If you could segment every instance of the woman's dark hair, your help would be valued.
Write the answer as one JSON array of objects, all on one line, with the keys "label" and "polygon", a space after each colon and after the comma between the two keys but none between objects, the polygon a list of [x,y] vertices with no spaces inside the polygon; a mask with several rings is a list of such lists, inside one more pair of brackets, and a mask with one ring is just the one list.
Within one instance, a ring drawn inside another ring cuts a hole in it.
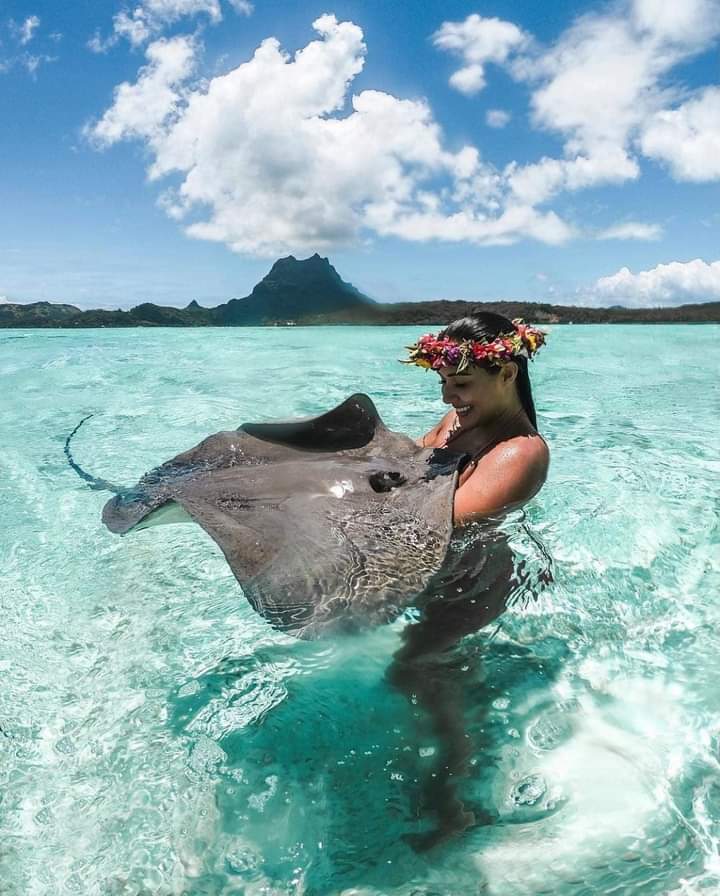
[{"label": "woman's dark hair", "polygon": [[[451,323],[438,334],[439,337],[447,337],[455,341],[470,340],[488,342],[500,337],[515,332],[513,322],[502,315],[479,309],[473,309],[468,316],[457,319]],[[516,382],[518,395],[526,414],[534,428],[537,428],[537,420],[529,376],[527,359],[521,356],[513,359],[519,368]],[[498,373],[501,368],[496,365],[483,363],[482,367],[491,373]]]}]

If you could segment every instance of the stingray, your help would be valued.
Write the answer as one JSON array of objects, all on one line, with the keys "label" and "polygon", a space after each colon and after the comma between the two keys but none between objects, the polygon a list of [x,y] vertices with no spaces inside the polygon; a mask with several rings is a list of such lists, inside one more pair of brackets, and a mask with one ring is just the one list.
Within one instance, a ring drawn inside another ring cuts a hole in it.
[{"label": "stingray", "polygon": [[[333,409],[317,417],[264,423],[245,423],[236,430],[216,433],[143,476],[134,488],[120,490],[105,506],[101,518],[110,531],[123,535],[157,524],[191,518],[217,542],[251,606],[275,627],[306,639],[332,632],[350,632],[390,621],[416,602],[445,561],[452,533],[453,500],[458,474],[468,457],[443,449],[421,449],[407,436],[387,429],[368,395],[355,394]],[[67,442],[67,457],[76,470],[100,488],[110,485],[87,475],[72,460]]]}]

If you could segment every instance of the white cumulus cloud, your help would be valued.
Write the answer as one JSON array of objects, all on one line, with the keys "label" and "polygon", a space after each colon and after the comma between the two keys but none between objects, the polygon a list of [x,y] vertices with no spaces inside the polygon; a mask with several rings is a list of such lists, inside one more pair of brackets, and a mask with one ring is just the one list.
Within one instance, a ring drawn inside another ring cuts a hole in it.
[{"label": "white cumulus cloud", "polygon": [[720,261],[707,263],[700,258],[687,262],[673,262],[635,273],[624,267],[611,276],[600,278],[588,292],[587,297],[597,305],[619,304],[629,307],[657,307],[720,300]]},{"label": "white cumulus cloud", "polygon": [[638,30],[649,34],[658,40],[690,48],[702,49],[711,40],[720,33],[720,21],[718,17],[718,5],[716,0],[684,0],[680,3],[670,3],[665,0],[634,0],[630,9],[630,14]]},{"label": "white cumulus cloud", "polygon": [[[352,83],[364,65],[366,49],[361,28],[326,14],[313,23],[319,37],[291,57],[273,37],[263,41],[249,61],[206,82],[195,79],[200,45],[189,37],[158,39],[159,30],[183,17],[202,15],[211,22],[220,21],[224,3],[243,15],[253,11],[248,0],[143,0],[117,14],[113,41],[124,35],[134,46],[146,43],[147,60],[135,80],[117,86],[111,106],[84,132],[96,145],[109,146],[120,140],[140,139],[149,151],[149,179],[175,178],[159,199],[164,209],[194,237],[219,241],[240,252],[270,255],[280,251],[327,248],[377,234],[412,240],[463,240],[479,244],[506,243],[527,237],[552,244],[565,242],[577,234],[554,210],[540,208],[561,193],[623,183],[640,177],[642,160],[652,156],[682,180],[708,180],[719,177],[720,88],[689,91],[671,80],[674,67],[711,46],[720,34],[720,0],[688,0],[671,6],[662,0],[625,0],[579,17],[546,48],[512,22],[472,15],[460,22],[444,22],[432,37],[437,48],[457,54],[462,62],[453,82],[470,95],[483,87],[487,64],[501,65],[529,87],[531,124],[561,139],[563,153],[520,164],[511,160],[501,171],[484,160],[475,146],[450,147],[425,100],[405,100],[375,89],[352,95]],[[658,225],[628,221],[593,233],[583,227],[581,235],[602,239],[656,239],[663,233]],[[510,118],[506,109],[490,108],[484,118],[490,127],[503,128]]]},{"label": "white cumulus cloud", "polygon": [[123,10],[114,17],[113,22],[115,35],[126,38],[134,46],[139,46],[166,26],[175,22],[182,18],[196,16],[202,14],[207,15],[210,21],[216,23],[222,19],[220,0],[145,0],[131,12]]},{"label": "white cumulus cloud", "polygon": [[469,96],[482,90],[485,85],[484,66],[488,63],[503,64],[512,52],[526,44],[528,40],[527,35],[513,23],[496,18],[484,18],[477,14],[472,14],[460,22],[444,22],[433,36],[435,46],[460,56],[465,64],[450,77],[451,85]]},{"label": "white cumulus cloud", "polygon": [[22,65],[28,72],[30,74],[34,76],[41,65],[47,63],[55,62],[58,59],[45,54],[38,54],[25,53],[20,56],[17,59],[18,64]]},{"label": "white cumulus cloud", "polygon": [[110,145],[120,140],[138,137],[147,139],[152,143],[163,138],[168,119],[178,115],[182,94],[179,86],[192,74],[195,64],[196,46],[192,38],[181,36],[169,40],[160,39],[147,47],[146,53],[148,64],[140,69],[137,82],[133,84],[125,82],[115,88],[113,103],[99,121],[85,128],[86,135],[98,145]]},{"label": "white cumulus cloud", "polygon": [[706,181],[720,179],[720,87],[709,87],[676,108],[657,112],[646,123],[640,138],[640,145],[643,153],[668,165],[674,177],[683,181]]},{"label": "white cumulus cloud", "polygon": [[508,124],[512,117],[510,112],[502,109],[489,109],[486,113],[486,122],[488,126],[497,129],[502,129]]},{"label": "white cumulus cloud", "polygon": [[202,13],[207,14],[213,21],[221,21],[222,14],[219,0],[143,0],[142,6],[146,15],[163,22],[172,22],[186,16],[192,16]]},{"label": "white cumulus cloud", "polygon": [[[39,15],[31,14],[19,23],[12,19],[7,22],[9,32],[16,46],[16,50],[5,57],[0,57],[0,75],[18,67],[24,68],[34,79],[41,64],[56,62],[58,58],[42,52],[31,52],[27,46],[35,37],[41,22]],[[56,42],[56,35],[50,35],[50,39]],[[0,38],[0,49],[4,44]]]},{"label": "white cumulus cloud", "polygon": [[571,229],[553,212],[541,213],[519,201],[504,202],[501,176],[470,146],[449,150],[429,107],[423,100],[404,100],[374,89],[351,96],[350,85],[363,67],[366,49],[361,28],[324,14],[313,25],[319,37],[290,57],[273,37],[263,41],[249,61],[205,83],[187,84],[197,47],[184,38],[155,42],[147,48],[148,60],[136,83],[118,86],[113,103],[98,122],[86,129],[88,136],[105,146],[130,137],[144,140],[153,157],[148,173],[153,181],[172,174],[181,176],[180,186],[166,189],[161,201],[168,215],[184,223],[189,236],[223,242],[235,251],[271,256],[289,250],[320,249],[354,241],[368,233],[414,240],[436,239],[482,243],[508,243],[526,237],[557,244],[571,237]]},{"label": "white cumulus cloud", "polygon": [[11,20],[10,25],[11,32],[19,43],[24,46],[31,41],[36,31],[40,24],[40,18],[34,14],[27,17],[22,23],[18,24]]},{"label": "white cumulus cloud", "polygon": [[660,239],[663,233],[662,227],[658,224],[630,221],[613,225],[601,231],[597,235],[600,240],[656,240]]},{"label": "white cumulus cloud", "polygon": [[252,14],[254,10],[254,4],[248,0],[229,0],[230,4],[237,13],[248,16]]},{"label": "white cumulus cloud", "polygon": [[160,30],[163,23],[154,24],[150,22],[143,7],[138,7],[131,13],[123,10],[113,18],[113,36],[107,40],[106,45],[111,45],[116,42],[118,38],[126,38],[134,48],[146,42],[156,30]]},{"label": "white cumulus cloud", "polygon": [[599,184],[619,184],[639,176],[640,170],[635,160],[630,158],[623,149],[608,145],[603,151],[588,155],[580,155],[570,159],[557,159],[544,157],[538,162],[525,165],[509,164],[504,171],[510,189],[519,201],[534,205],[544,203],[559,192],[580,190]]},{"label": "white cumulus cloud", "polygon": [[538,203],[549,201],[557,192],[625,182],[641,175],[636,150],[667,162],[674,174],[690,180],[717,177],[717,98],[713,89],[673,109],[684,93],[667,80],[674,67],[714,44],[720,34],[720,0],[686,0],[681,4],[669,4],[661,0],[626,0],[605,12],[582,15],[549,48],[513,59],[512,70],[516,77],[532,85],[531,104],[532,122],[537,128],[559,135],[563,141],[563,158],[546,158],[524,166],[510,165],[506,171],[511,187],[520,201]]},{"label": "white cumulus cloud", "polygon": [[[133,47],[138,47],[157,36],[168,26],[184,18],[205,16],[210,23],[217,24],[223,19],[221,0],[143,0],[132,8],[123,8],[113,18],[113,33],[108,37],[103,39],[98,31],[87,43],[88,48],[97,53],[104,53],[121,39],[127,39]],[[227,0],[235,12],[248,16],[253,12],[253,4],[247,0]]]},{"label": "white cumulus cloud", "polygon": [[476,242],[485,245],[508,245],[517,242],[519,238],[531,238],[548,244],[559,245],[566,242],[574,235],[572,229],[553,212],[542,213],[528,206],[507,207],[500,215],[492,216],[474,214],[469,211],[459,211],[453,214],[445,214],[429,209],[415,210],[411,209],[399,210],[392,204],[377,204],[369,209],[369,222],[379,235],[396,236],[409,240],[422,241],[434,239],[453,242],[460,241]]}]

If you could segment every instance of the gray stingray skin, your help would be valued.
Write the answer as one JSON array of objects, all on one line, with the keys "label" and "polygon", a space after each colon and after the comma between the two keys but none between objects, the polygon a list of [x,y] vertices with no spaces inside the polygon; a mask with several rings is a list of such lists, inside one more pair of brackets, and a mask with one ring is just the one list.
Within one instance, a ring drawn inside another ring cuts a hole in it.
[{"label": "gray stingray skin", "polygon": [[112,532],[123,534],[152,522],[152,514],[182,508],[218,543],[251,605],[275,626],[308,639],[332,631],[351,631],[392,620],[420,594],[443,563],[451,537],[453,501],[461,455],[418,448],[410,438],[386,429],[371,399],[357,393],[332,410],[316,418],[261,424],[244,424],[238,430],[218,433],[145,475],[135,487],[107,502],[102,519]]}]

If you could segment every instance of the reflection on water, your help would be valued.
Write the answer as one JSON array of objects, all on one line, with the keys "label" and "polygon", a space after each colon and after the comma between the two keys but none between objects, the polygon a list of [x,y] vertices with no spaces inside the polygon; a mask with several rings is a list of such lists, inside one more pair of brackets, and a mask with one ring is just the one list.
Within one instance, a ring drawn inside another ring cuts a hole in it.
[{"label": "reflection on water", "polygon": [[[267,396],[267,371],[246,354],[262,337],[276,365],[267,417],[317,413],[358,389],[380,397],[379,411],[393,429],[420,432],[442,412],[434,385],[418,371],[395,371],[398,348],[417,335],[411,329],[266,332],[81,332],[54,341],[42,333],[3,343],[0,478],[5,526],[0,529],[0,675],[0,889],[9,896],[177,894],[403,896],[453,893],[676,896],[716,892],[720,884],[720,788],[718,784],[720,522],[718,518],[718,432],[703,389],[718,330],[710,327],[625,328],[574,328],[556,328],[548,354],[533,366],[541,426],[553,450],[549,484],[526,511],[489,532],[465,531],[453,544],[453,561],[414,613],[361,636],[304,644],[272,630],[247,607],[221,554],[198,527],[159,527],[119,541],[101,529],[99,515],[105,496],[86,489],[64,462],[63,440],[82,415],[98,413],[72,446],[77,460],[108,480],[127,483],[204,435],[257,416],[258,396]],[[307,371],[317,340],[332,340],[343,365]],[[418,851],[444,825],[457,833],[430,850]],[[291,362],[305,344],[302,396]],[[634,368],[629,372],[608,349],[620,341]],[[377,364],[362,364],[371,338]]]}]

